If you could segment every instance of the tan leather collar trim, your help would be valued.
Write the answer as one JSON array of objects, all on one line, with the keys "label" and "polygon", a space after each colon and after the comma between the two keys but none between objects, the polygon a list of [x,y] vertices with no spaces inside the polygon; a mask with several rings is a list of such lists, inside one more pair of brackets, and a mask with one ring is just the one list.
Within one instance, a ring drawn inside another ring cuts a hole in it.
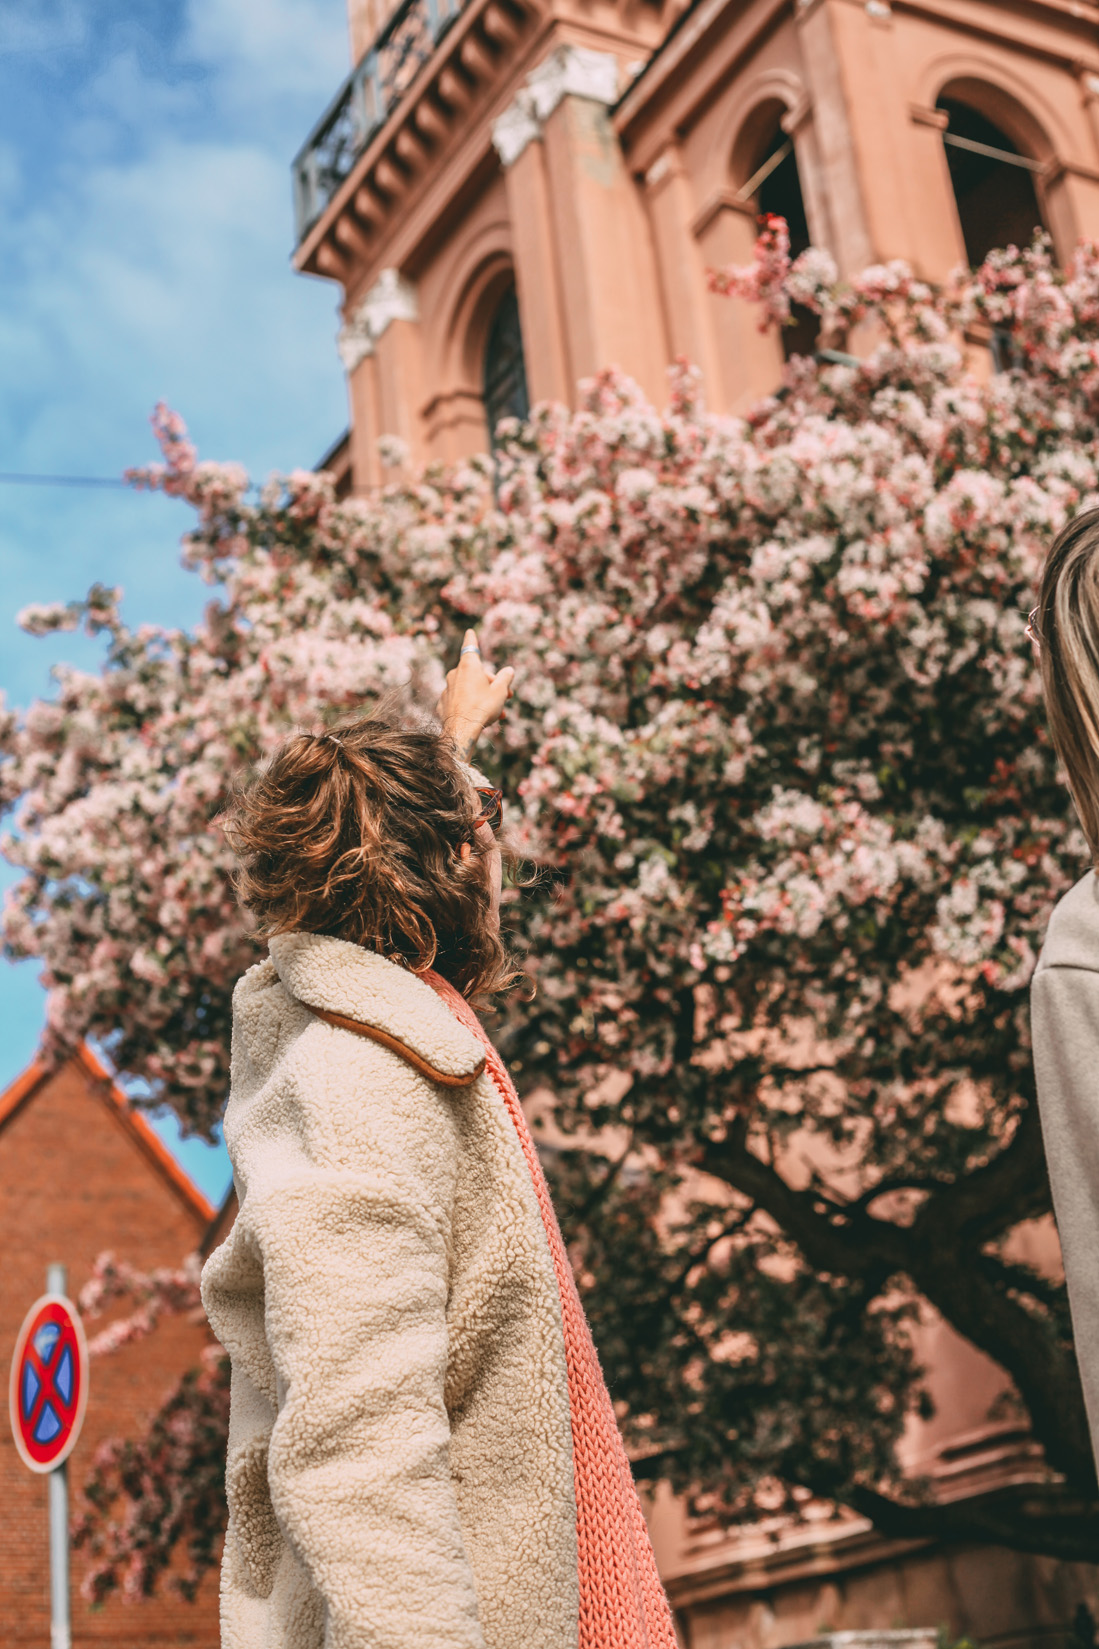
[{"label": "tan leather collar trim", "polygon": [[445,1087],[456,1088],[468,1086],[483,1073],[485,1066],[484,1056],[472,1073],[458,1075],[441,1072],[397,1038],[379,1029],[338,1013],[303,1003],[316,1016],[332,1026],[343,1029],[381,1044],[400,1056],[421,1074],[433,1082]]}]

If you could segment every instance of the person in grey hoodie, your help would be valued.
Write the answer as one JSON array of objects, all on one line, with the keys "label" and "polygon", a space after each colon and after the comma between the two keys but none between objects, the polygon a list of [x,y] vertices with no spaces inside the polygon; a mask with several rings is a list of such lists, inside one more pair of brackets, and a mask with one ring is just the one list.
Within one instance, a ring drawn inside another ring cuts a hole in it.
[{"label": "person in grey hoodie", "polygon": [[[1061,899],[1054,910],[1031,987],[1032,1038],[1039,1107],[1055,1211],[1061,1241],[1078,1360],[1094,1449],[1099,1456],[1099,881],[1093,868]],[[1075,517],[1055,540],[1045,565],[1038,604],[1027,628],[1039,660],[1051,736],[1068,781],[1094,866],[1099,864],[1099,509]]]}]

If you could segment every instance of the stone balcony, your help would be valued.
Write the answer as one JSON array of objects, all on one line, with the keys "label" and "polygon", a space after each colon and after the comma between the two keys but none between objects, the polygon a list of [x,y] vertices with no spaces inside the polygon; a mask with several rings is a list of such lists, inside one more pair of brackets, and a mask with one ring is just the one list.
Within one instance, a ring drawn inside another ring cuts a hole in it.
[{"label": "stone balcony", "polygon": [[370,48],[357,63],[296,156],[292,168],[296,244],[300,244],[323,213],[351,171],[359,155],[382,126],[425,63],[429,62],[467,0],[401,0]]},{"label": "stone balcony", "polygon": [[661,42],[683,0],[400,0],[297,154],[292,167],[296,235],[295,268],[338,281],[349,291],[370,270],[404,260],[409,248],[392,246],[394,233],[414,215],[419,226],[421,197],[431,195],[432,206],[421,229],[428,234],[446,200],[453,201],[486,163],[494,164],[492,130],[531,70],[558,47],[571,46],[612,55],[619,62],[619,89]]}]

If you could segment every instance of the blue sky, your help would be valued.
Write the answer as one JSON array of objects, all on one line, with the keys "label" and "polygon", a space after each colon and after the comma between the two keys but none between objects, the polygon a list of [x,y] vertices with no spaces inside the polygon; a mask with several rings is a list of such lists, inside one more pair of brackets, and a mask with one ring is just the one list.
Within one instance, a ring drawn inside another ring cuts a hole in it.
[{"label": "blue sky", "polygon": [[[147,416],[160,398],[183,414],[203,456],[241,460],[255,476],[316,461],[346,425],[346,399],[334,346],[336,288],[292,273],[289,161],[348,71],[344,0],[0,0],[0,472],[110,477],[155,455]],[[131,622],[189,623],[197,617],[209,592],[179,565],[179,539],[189,514],[179,503],[123,490],[0,485],[0,687],[15,706],[51,692],[50,668],[60,658],[87,665],[98,655],[96,644],[68,635],[36,641],[14,627],[14,614],[29,601],[70,600],[97,580],[124,588],[124,613]],[[0,1088],[33,1056],[44,1007],[34,964],[0,963]],[[192,1141],[180,1146],[166,1120],[165,1133],[209,1194],[219,1194],[228,1177],[224,1156]]]}]

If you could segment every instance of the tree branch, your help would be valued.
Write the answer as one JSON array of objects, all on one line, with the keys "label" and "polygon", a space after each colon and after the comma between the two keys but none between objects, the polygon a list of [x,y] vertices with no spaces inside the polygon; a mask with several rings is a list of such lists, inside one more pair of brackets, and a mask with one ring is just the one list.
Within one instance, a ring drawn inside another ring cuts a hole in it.
[{"label": "tree branch", "polygon": [[923,1240],[932,1232],[952,1232],[957,1238],[977,1246],[1024,1220],[1049,1211],[1050,1197],[1037,1105],[1032,1102],[1025,1107],[1009,1144],[985,1165],[952,1182],[933,1195],[920,1210],[911,1228],[913,1235]]},{"label": "tree branch", "polygon": [[[906,1275],[918,1291],[955,1329],[1009,1374],[1030,1414],[1035,1434],[1052,1466],[1083,1495],[1094,1496],[1097,1484],[1077,1365],[1049,1323],[1008,1295],[996,1263],[975,1245],[986,1230],[991,1197],[1009,1195],[1008,1187],[1026,1185],[1032,1168],[1033,1135],[1020,1127],[1011,1146],[983,1171],[978,1192],[971,1197],[960,1191],[941,1227],[922,1218],[906,1228],[847,1207],[830,1216],[817,1192],[793,1190],[777,1171],[731,1138],[708,1146],[703,1155],[703,1168],[757,1202],[795,1243],[812,1269],[863,1281],[880,1290],[892,1274]],[[1010,1164],[999,1166],[1014,1151]]]},{"label": "tree branch", "polygon": [[794,1190],[776,1170],[731,1137],[708,1145],[703,1154],[701,1167],[757,1202],[795,1242],[813,1269],[866,1280],[908,1268],[907,1230],[861,1212],[851,1217],[845,1207],[840,1219],[832,1219],[820,1211],[827,1204],[816,1192]]}]

